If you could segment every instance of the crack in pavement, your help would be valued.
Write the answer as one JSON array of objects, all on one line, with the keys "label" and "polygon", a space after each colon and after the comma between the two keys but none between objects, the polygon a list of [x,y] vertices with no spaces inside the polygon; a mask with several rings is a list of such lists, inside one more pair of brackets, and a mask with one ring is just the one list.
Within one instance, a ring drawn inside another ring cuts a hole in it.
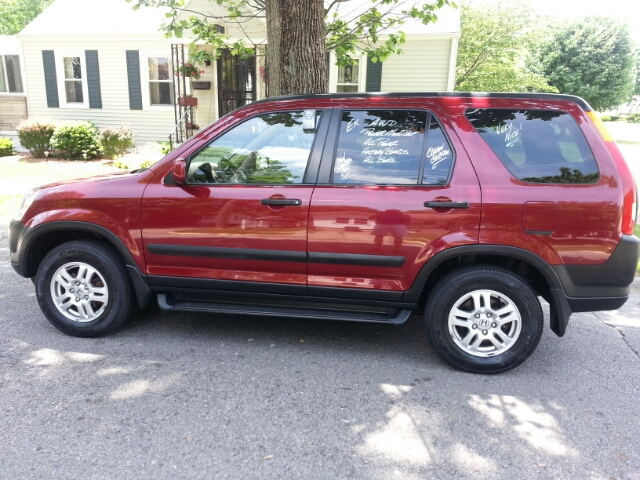
[{"label": "crack in pavement", "polygon": [[604,324],[615,330],[620,336],[620,337],[631,352],[633,352],[640,360],[640,352],[635,349],[629,342],[626,337],[624,330],[619,327],[612,325],[608,323],[599,316],[597,312],[592,312],[594,316]]}]

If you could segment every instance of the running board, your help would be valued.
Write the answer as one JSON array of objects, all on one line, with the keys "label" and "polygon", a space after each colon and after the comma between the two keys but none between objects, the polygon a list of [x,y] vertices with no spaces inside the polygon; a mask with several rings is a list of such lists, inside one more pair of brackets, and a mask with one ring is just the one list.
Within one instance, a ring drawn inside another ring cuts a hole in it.
[{"label": "running board", "polygon": [[201,312],[250,315],[315,319],[322,320],[332,320],[401,325],[405,323],[413,312],[408,309],[397,309],[391,314],[379,312],[344,310],[303,307],[293,307],[266,305],[256,305],[186,301],[175,299],[171,294],[157,293],[158,303],[161,310],[168,311],[193,312]]}]

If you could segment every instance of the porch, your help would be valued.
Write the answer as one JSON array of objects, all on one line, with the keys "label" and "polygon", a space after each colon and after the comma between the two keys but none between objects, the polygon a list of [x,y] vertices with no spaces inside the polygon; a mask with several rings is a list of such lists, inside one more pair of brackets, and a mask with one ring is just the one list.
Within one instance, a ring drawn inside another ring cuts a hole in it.
[{"label": "porch", "polygon": [[[268,96],[268,89],[265,45],[254,45],[255,55],[249,58],[242,58],[227,51],[221,52],[218,59],[195,67],[199,74],[191,75],[180,66],[190,64],[188,44],[171,44],[171,61],[173,77],[173,98],[175,126],[169,136],[169,140],[172,145],[183,143],[197,133],[200,129],[239,107]],[[213,53],[211,47],[203,45],[197,48]]]}]

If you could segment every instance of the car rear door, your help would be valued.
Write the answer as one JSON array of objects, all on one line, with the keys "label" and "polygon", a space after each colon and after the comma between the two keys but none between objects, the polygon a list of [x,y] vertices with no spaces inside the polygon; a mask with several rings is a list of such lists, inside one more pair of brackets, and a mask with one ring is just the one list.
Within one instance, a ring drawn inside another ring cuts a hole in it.
[{"label": "car rear door", "polygon": [[308,282],[310,295],[398,301],[412,285],[422,266],[435,254],[447,248],[478,242],[481,202],[479,183],[466,152],[438,109],[421,101],[408,109],[378,102],[374,108],[355,106],[335,109],[319,173],[318,183],[311,200],[308,241]]}]

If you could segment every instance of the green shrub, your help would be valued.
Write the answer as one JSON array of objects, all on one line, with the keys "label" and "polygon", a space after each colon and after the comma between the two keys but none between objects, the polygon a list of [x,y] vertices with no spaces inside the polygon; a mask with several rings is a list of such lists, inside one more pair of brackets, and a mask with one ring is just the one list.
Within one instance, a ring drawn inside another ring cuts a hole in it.
[{"label": "green shrub", "polygon": [[8,138],[4,138],[0,137],[0,156],[8,156],[13,154],[14,152],[13,142],[12,140]]},{"label": "green shrub", "polygon": [[61,124],[57,126],[51,139],[50,144],[52,148],[58,150],[66,159],[89,159],[94,158],[100,154],[101,150],[99,134],[97,127],[93,123],[86,121],[69,121]]},{"label": "green shrub", "polygon": [[610,121],[614,122],[620,120],[620,116],[610,116]]},{"label": "green shrub", "polygon": [[168,142],[157,142],[153,143],[148,143],[141,148],[137,149],[136,151],[114,159],[114,166],[127,170],[136,170],[142,168],[147,168],[153,165],[165,156],[171,150]]},{"label": "green shrub", "polygon": [[28,119],[23,121],[18,125],[17,130],[21,145],[30,152],[33,157],[45,157],[44,152],[50,149],[50,141],[56,127],[56,123],[51,120]]},{"label": "green shrub", "polygon": [[167,141],[162,141],[155,144],[159,146],[159,151],[164,155],[166,155],[172,151],[173,150],[170,143]]},{"label": "green shrub", "polygon": [[114,159],[119,156],[129,152],[135,147],[134,134],[129,128],[122,126],[116,126],[112,127],[105,127],[100,130],[100,140],[102,147],[103,154],[108,158]]},{"label": "green shrub", "polygon": [[632,123],[640,123],[640,114],[632,114],[627,117],[627,122]]},{"label": "green shrub", "polygon": [[605,122],[609,122],[611,121],[611,117],[606,115],[601,115],[603,116],[600,116],[601,121]]}]

